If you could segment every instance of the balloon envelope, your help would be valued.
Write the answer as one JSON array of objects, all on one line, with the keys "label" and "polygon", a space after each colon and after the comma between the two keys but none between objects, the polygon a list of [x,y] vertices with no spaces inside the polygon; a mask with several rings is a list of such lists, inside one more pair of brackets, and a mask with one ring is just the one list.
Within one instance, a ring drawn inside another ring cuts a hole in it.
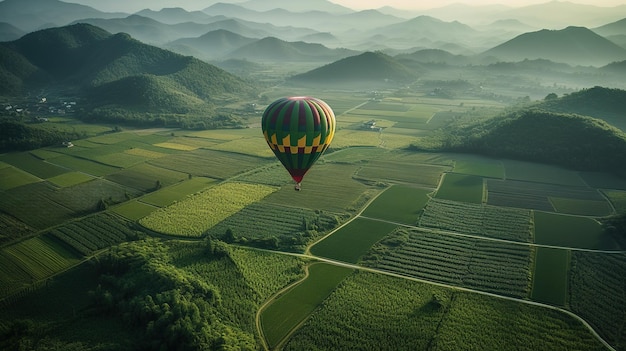
[{"label": "balloon envelope", "polygon": [[309,97],[283,97],[270,104],[265,110],[262,117],[262,131],[269,146],[296,182],[300,183],[308,170],[330,145],[335,133],[335,116],[330,106],[320,99]]}]

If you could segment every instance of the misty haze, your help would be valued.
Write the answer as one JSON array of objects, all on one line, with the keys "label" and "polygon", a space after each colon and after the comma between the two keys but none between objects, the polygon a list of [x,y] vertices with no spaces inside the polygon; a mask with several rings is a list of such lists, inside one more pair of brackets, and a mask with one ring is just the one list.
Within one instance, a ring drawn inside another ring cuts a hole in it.
[{"label": "misty haze", "polygon": [[576,1],[417,4],[396,0],[357,3],[350,0],[190,0],[186,1],[0,0],[0,350],[626,350],[626,60],[626,4]]}]

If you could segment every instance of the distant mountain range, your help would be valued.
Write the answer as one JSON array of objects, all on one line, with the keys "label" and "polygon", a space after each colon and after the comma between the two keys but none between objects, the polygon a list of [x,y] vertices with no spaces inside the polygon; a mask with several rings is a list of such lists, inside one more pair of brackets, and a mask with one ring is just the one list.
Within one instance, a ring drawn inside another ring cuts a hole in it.
[{"label": "distant mountain range", "polygon": [[520,61],[526,59],[544,59],[576,65],[583,65],[602,66],[612,62],[626,60],[626,50],[614,43],[586,28],[580,27],[568,27],[561,30],[543,30],[522,34],[481,54],[485,56],[493,56],[505,61]]},{"label": "distant mountain range", "polygon": [[3,84],[1,94],[14,94],[24,90],[32,90],[38,87],[47,88],[58,87],[65,91],[86,99],[92,106],[108,104],[137,108],[147,111],[178,111],[191,109],[210,103],[213,99],[230,94],[252,94],[254,88],[247,82],[214,66],[189,56],[184,56],[139,42],[126,34],[112,34],[100,28],[87,24],[77,24],[33,32],[15,41],[0,43],[0,75],[9,84]]}]

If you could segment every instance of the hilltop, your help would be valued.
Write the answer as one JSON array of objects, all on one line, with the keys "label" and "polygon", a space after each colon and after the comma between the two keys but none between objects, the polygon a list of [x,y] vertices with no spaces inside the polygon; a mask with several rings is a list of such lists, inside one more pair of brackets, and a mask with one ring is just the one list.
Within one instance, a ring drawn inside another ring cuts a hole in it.
[{"label": "hilltop", "polygon": [[290,78],[291,81],[296,83],[319,84],[324,84],[328,83],[338,85],[347,85],[363,83],[368,83],[383,84],[387,81],[404,82],[412,82],[417,76],[415,73],[397,61],[392,57],[380,52],[366,52],[362,54],[345,58],[302,74],[295,75]]},{"label": "hilltop", "polygon": [[355,51],[344,49],[330,49],[320,44],[306,43],[301,41],[297,42],[287,42],[274,37],[267,37],[245,45],[227,54],[229,58],[239,59],[243,59],[247,58],[256,62],[265,62],[269,61],[274,62],[327,62],[336,60],[354,54]]},{"label": "hilltop", "polygon": [[88,6],[56,0],[5,0],[0,2],[0,22],[6,22],[24,31],[28,32],[40,29],[66,25],[78,19],[85,18],[113,18],[126,15],[122,13],[109,13],[100,11]]},{"label": "hilltop", "polygon": [[541,30],[522,34],[506,42],[484,52],[481,56],[494,56],[502,60],[511,61],[520,61],[526,59],[544,59],[576,65],[602,66],[614,61],[624,60],[626,56],[626,50],[605,38],[584,27],[568,27],[561,30]]},{"label": "hilltop", "polygon": [[[104,107],[128,108],[132,111],[139,110],[143,112],[175,113],[210,110],[212,100],[229,96],[252,94],[254,87],[249,83],[217,67],[188,56],[184,56],[142,43],[123,33],[114,35],[100,28],[87,24],[78,24],[69,26],[33,32],[15,41],[0,44],[0,75],[11,78],[10,91],[6,89],[0,93],[7,94],[25,92],[41,88],[62,90],[85,100],[84,105],[102,112]],[[150,98],[130,100],[129,96]],[[125,90],[129,95],[119,93]]]},{"label": "hilltop", "polygon": [[[481,154],[494,157],[515,159],[559,165],[573,169],[588,171],[603,171],[626,175],[626,133],[597,118],[572,114],[550,112],[534,108],[528,108],[485,120],[453,125],[440,140],[440,150]],[[424,143],[411,146],[415,149],[423,149]]]},{"label": "hilltop", "polygon": [[590,116],[596,118],[602,119],[626,132],[626,102],[626,90],[614,89],[596,86],[592,88],[586,89],[576,92],[554,99],[547,99],[539,104],[539,108],[552,112],[577,114]]}]

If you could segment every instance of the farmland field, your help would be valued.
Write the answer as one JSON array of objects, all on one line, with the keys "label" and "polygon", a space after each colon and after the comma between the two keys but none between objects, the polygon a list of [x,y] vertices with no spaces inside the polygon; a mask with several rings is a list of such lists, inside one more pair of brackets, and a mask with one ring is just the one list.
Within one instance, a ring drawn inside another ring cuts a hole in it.
[{"label": "farmland field", "polygon": [[91,176],[80,172],[68,172],[70,173],[65,173],[55,177],[49,178],[47,180],[57,186],[62,187],[68,187],[89,181],[95,179]]},{"label": "farmland field", "polygon": [[473,203],[477,203],[479,204],[483,202],[483,178],[476,176],[452,173],[446,173],[443,178],[442,184],[440,186],[435,195],[436,198],[457,201]]},{"label": "farmland field", "polygon": [[340,218],[330,213],[274,204],[261,201],[249,205],[210,228],[207,233],[211,237],[222,239],[227,230],[231,230],[236,241],[242,244],[248,244],[261,243],[275,238],[277,247],[269,247],[273,249],[280,248],[287,251],[298,249],[302,250],[306,244],[318,238],[324,232],[335,227],[340,222]]},{"label": "farmland field", "polygon": [[416,224],[418,218],[429,199],[429,194],[433,191],[429,189],[416,188],[403,185],[395,185],[387,189],[372,202],[365,210],[362,214],[365,216],[408,224],[412,225]]},{"label": "farmland field", "polygon": [[580,176],[578,172],[554,166],[527,162],[510,160],[503,160],[506,175],[506,179],[532,182],[545,183],[560,185],[577,187],[578,186],[585,187],[587,185]]},{"label": "farmland field", "polygon": [[568,280],[569,260],[570,254],[568,250],[541,247],[537,249],[533,279],[533,285],[531,297],[535,301],[546,303],[559,306],[563,306],[566,301]]},{"label": "farmland field", "polygon": [[603,192],[608,198],[617,213],[622,213],[626,212],[626,191],[614,190],[603,190]]},{"label": "farmland field", "polygon": [[34,229],[14,217],[0,211],[0,245],[1,245],[12,240],[18,239],[27,235],[34,233]]},{"label": "farmland field", "polygon": [[355,263],[378,241],[384,237],[393,230],[397,226],[395,224],[379,221],[361,218],[357,218],[328,237],[327,237],[310,248],[311,253],[315,255],[332,259],[351,263]]},{"label": "farmland field", "polygon": [[448,168],[436,165],[420,164],[412,164],[378,159],[373,160],[362,166],[356,173],[356,177],[371,180],[397,182],[404,182],[427,187],[436,187],[442,175]]},{"label": "farmland field", "polygon": [[[606,214],[610,213],[610,209],[603,196],[595,189],[584,186],[565,186],[552,184],[510,180],[506,180],[486,179],[487,197],[487,203],[492,205],[525,208],[551,212],[559,210],[568,213],[567,211],[586,212],[577,214],[583,214],[592,215],[600,211]],[[606,204],[599,204],[604,201]],[[600,206],[594,206],[595,203]]]},{"label": "farmland field", "polygon": [[528,297],[530,286],[530,276],[531,250],[528,246],[434,233],[419,229],[400,229],[382,240],[372,248],[364,260],[370,266],[407,276],[445,284],[522,298]]},{"label": "farmland field", "polygon": [[0,168],[0,190],[6,190],[18,187],[24,185],[32,183],[41,181],[41,179],[35,176],[20,169],[10,166]]},{"label": "farmland field", "polygon": [[269,196],[266,201],[281,205],[288,205],[296,207],[340,213],[357,209],[364,205],[365,201],[364,195],[370,187],[352,178],[359,166],[340,164],[320,163],[311,168],[302,182],[302,191],[298,192],[294,191],[293,182],[285,169],[281,167],[271,168],[285,180],[280,190]]},{"label": "farmland field", "polygon": [[320,263],[309,266],[309,275],[304,281],[278,297],[268,306],[261,312],[261,323],[264,335],[270,347],[274,348],[288,333],[313,312],[336,287],[340,282],[353,271],[347,268]]},{"label": "farmland field", "polygon": [[0,154],[0,161],[10,165],[43,179],[49,178],[68,172],[68,170],[50,163],[45,162],[28,152],[23,152],[19,153],[10,153]]},{"label": "farmland field", "polygon": [[597,329],[604,338],[612,345],[624,345],[626,341],[626,331],[623,327],[626,322],[626,286],[623,281],[626,274],[626,254],[609,255],[596,253],[573,251],[571,255],[571,271],[569,283],[569,302],[573,311],[581,316]]},{"label": "farmland field", "polygon": [[107,179],[113,182],[145,192],[152,191],[157,189],[157,181],[159,184],[158,188],[168,186],[174,184],[183,180],[188,179],[189,175],[178,171],[159,167],[145,163],[141,163],[141,164],[112,173],[106,176]]},{"label": "farmland field", "polygon": [[198,237],[202,235],[209,229],[224,219],[240,210],[246,206],[260,200],[275,191],[277,188],[261,185],[254,185],[243,183],[225,183],[188,197],[183,200],[165,208],[158,209],[140,220],[141,224],[149,229],[167,234],[186,237]]},{"label": "farmland field", "polygon": [[113,173],[119,170],[120,168],[95,162],[87,159],[78,158],[71,156],[67,155],[65,156],[57,157],[50,161],[55,164],[75,171],[79,171],[90,175],[97,176],[104,176],[108,174]]},{"label": "farmland field", "polygon": [[182,200],[189,195],[199,192],[210,186],[215,184],[217,180],[203,177],[194,177],[190,179],[158,190],[144,196],[139,201],[156,206],[163,207],[167,206],[176,201]]},{"label": "farmland field", "polygon": [[419,226],[435,228],[460,233],[471,234],[494,238],[525,242],[532,242],[533,228],[530,211],[526,210],[485,205],[466,203],[436,199],[432,199],[426,206],[419,222]]},{"label": "farmland field", "polygon": [[128,201],[120,205],[114,207],[111,211],[120,215],[130,220],[138,220],[148,215],[157,209],[158,207],[136,200],[131,200],[133,201]]},{"label": "farmland field", "polygon": [[604,233],[600,224],[596,220],[585,217],[574,217],[536,211],[534,212],[535,232],[535,241],[537,244],[567,247],[606,250],[617,249],[617,245],[608,233]]},{"label": "farmland field", "polygon": [[74,217],[75,213],[66,207],[59,204],[51,199],[50,195],[55,193],[56,189],[48,183],[44,182],[37,182],[4,191],[0,197],[0,209],[6,213],[37,229],[42,229],[59,224]]},{"label": "farmland field", "polygon": [[79,262],[79,257],[75,252],[71,251],[59,242],[49,237],[35,237],[0,249],[0,259],[2,263],[0,267],[2,274],[0,274],[0,289],[5,290],[15,289],[38,280],[46,278]]},{"label": "farmland field", "polygon": [[148,163],[159,167],[193,175],[219,179],[224,179],[262,165],[268,161],[264,159],[256,157],[227,152],[211,150],[196,150],[190,152],[168,156],[148,161]]},{"label": "farmland field", "polygon": [[348,350],[359,344],[362,350],[396,351],[403,350],[526,350],[605,350],[602,346],[582,324],[571,317],[559,312],[516,302],[442,288],[427,284],[376,274],[359,272],[346,278],[342,283],[295,333],[285,346],[285,350]]}]

